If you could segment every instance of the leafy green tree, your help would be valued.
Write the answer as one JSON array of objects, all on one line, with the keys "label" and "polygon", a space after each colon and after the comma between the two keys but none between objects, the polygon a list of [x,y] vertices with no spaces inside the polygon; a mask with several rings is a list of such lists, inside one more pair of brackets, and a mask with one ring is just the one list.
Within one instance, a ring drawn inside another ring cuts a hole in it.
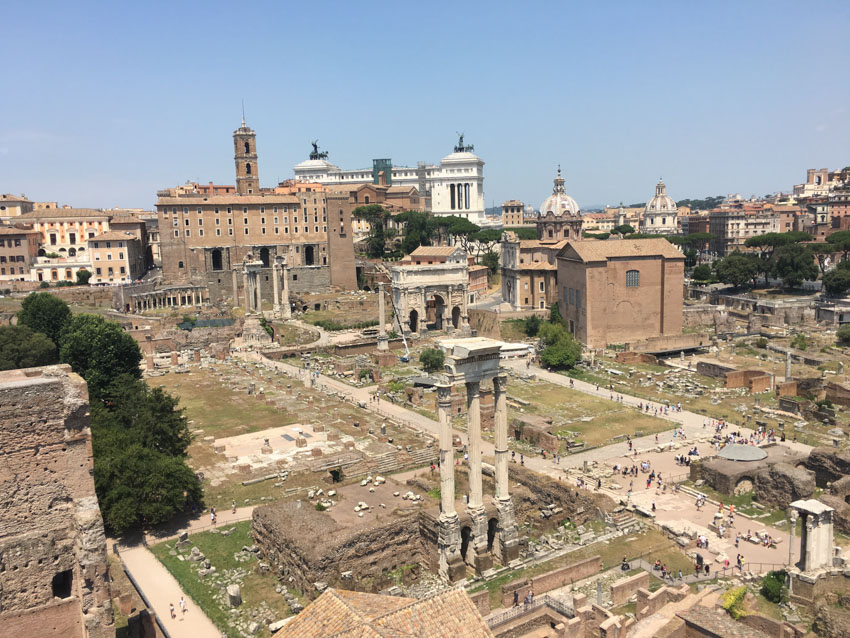
[{"label": "leafy green tree", "polygon": [[710,266],[706,264],[702,264],[695,267],[692,272],[692,278],[697,281],[710,281],[712,277],[712,272]]},{"label": "leafy green tree", "polygon": [[87,285],[92,275],[90,271],[81,268],[81,269],[77,271],[76,277],[78,285]]},{"label": "leafy green tree", "polygon": [[499,269],[500,263],[498,254],[491,250],[485,253],[481,258],[481,264],[487,267],[491,275],[497,273]]},{"label": "leafy green tree", "polygon": [[29,327],[35,332],[39,332],[45,335],[55,344],[60,344],[60,335],[71,318],[71,311],[67,304],[61,299],[50,293],[32,293],[23,300],[21,309],[18,313],[18,322]]},{"label": "leafy green tree", "polygon": [[539,315],[533,314],[526,318],[524,324],[524,330],[527,336],[532,337],[537,336],[542,322],[541,321]]},{"label": "leafy green tree", "polygon": [[73,317],[63,331],[60,340],[60,358],[62,362],[70,364],[73,370],[82,376],[88,384],[91,397],[98,397],[111,381],[123,373],[139,379],[141,375],[139,366],[142,356],[136,341],[115,322],[109,321],[98,315],[81,314]]},{"label": "leafy green tree", "polygon": [[570,369],[581,359],[581,346],[561,323],[546,323],[540,326],[539,335],[545,346],[540,354],[540,361],[548,367],[556,369]]},{"label": "leafy green tree", "polygon": [[477,256],[491,252],[500,241],[503,233],[501,229],[488,228],[476,232],[470,235],[470,241],[475,243]]},{"label": "leafy green tree", "polygon": [[795,231],[790,232],[780,233],[773,232],[748,238],[745,242],[745,247],[755,248],[759,250],[759,271],[763,276],[767,286],[769,276],[774,273],[775,263],[775,255],[778,248],[813,239],[806,233]]},{"label": "leafy green tree", "polygon": [[553,324],[566,325],[562,316],[559,310],[559,303],[553,303],[550,307],[550,311],[549,322]]},{"label": "leafy green tree", "polygon": [[34,367],[58,363],[58,354],[55,344],[44,334],[35,332],[27,325],[20,324],[15,326],[8,325],[0,327],[0,370],[5,370]]},{"label": "leafy green tree", "polygon": [[837,330],[836,334],[838,342],[842,345],[850,345],[850,324],[844,324]]},{"label": "leafy green tree", "polygon": [[420,353],[419,360],[426,372],[433,372],[441,370],[443,367],[445,356],[443,350],[432,348],[426,348]]},{"label": "leafy green tree", "polygon": [[850,269],[838,267],[823,275],[822,282],[824,289],[830,296],[844,296],[850,289]]},{"label": "leafy green tree", "polygon": [[725,196],[719,196],[708,197],[701,199],[683,199],[676,202],[677,207],[686,206],[690,208],[694,211],[701,210],[710,210],[716,207],[725,200]]},{"label": "leafy green tree", "polygon": [[612,229],[612,233],[615,234],[627,235],[632,234],[636,231],[631,225],[627,224],[623,224],[617,226]]},{"label": "leafy green tree", "polygon": [[604,240],[608,239],[610,237],[610,233],[606,232],[598,233],[582,232],[582,236],[585,238],[589,238],[593,239]]},{"label": "leafy green tree", "polygon": [[759,272],[758,256],[734,252],[715,263],[715,269],[718,280],[724,283],[730,284],[737,288],[744,286],[751,282],[754,285]]},{"label": "leafy green tree", "polygon": [[393,221],[404,224],[404,237],[402,241],[402,249],[407,255],[417,248],[424,245],[431,245],[431,240],[434,233],[435,227],[432,221],[432,217],[423,212],[417,211],[406,211],[392,217]]},{"label": "leafy green tree", "polygon": [[797,288],[805,281],[813,281],[817,279],[819,271],[811,250],[806,246],[798,244],[787,244],[776,249],[775,256],[775,274],[781,278],[786,288]]},{"label": "leafy green tree", "polygon": [[160,388],[152,389],[133,375],[117,376],[102,392],[102,400],[91,402],[95,486],[106,526],[118,535],[131,529],[160,524],[202,500],[201,484],[186,463],[186,451],[191,441],[187,420],[176,399]]},{"label": "leafy green tree", "polygon": [[809,345],[809,342],[805,334],[799,333],[793,337],[790,343],[791,347],[799,350],[806,351]]},{"label": "leafy green tree", "polygon": [[389,214],[383,207],[378,204],[368,204],[370,205],[358,206],[352,211],[352,215],[357,218],[367,221],[370,225],[370,232],[366,242],[366,251],[368,256],[374,258],[381,258],[384,254],[386,238],[385,236],[386,224]]},{"label": "leafy green tree", "polygon": [[847,261],[850,256],[850,229],[833,233],[828,236],[826,240],[833,248],[835,252],[842,252],[842,261]]}]

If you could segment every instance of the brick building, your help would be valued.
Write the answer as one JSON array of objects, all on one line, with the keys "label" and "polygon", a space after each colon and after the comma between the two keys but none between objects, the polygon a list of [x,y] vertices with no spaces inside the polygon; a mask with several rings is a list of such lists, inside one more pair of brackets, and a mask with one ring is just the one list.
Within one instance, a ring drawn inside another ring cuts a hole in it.
[{"label": "brick building", "polygon": [[604,347],[609,344],[626,343],[653,337],[682,334],[684,255],[665,239],[624,240],[602,241],[568,241],[558,254],[557,279],[560,292],[559,309],[571,331],[581,343],[591,347]]},{"label": "brick building", "polygon": [[0,227],[0,281],[19,281],[24,280],[29,281],[31,276],[30,269],[36,258],[38,251],[38,244],[39,232],[29,227],[5,227]]},{"label": "brick building", "polygon": [[264,263],[262,289],[265,299],[271,301],[273,294],[271,265],[275,256],[283,256],[287,259],[290,291],[313,291],[334,286],[344,289],[356,289],[356,281],[350,213],[322,188],[278,192],[260,187],[255,132],[243,124],[233,133],[237,188],[214,185],[170,188],[158,192],[157,209],[163,279],[168,284],[190,284],[208,286],[212,303],[233,296],[231,271],[238,268],[249,255]]},{"label": "brick building", "polygon": [[518,200],[507,200],[501,205],[502,213],[502,223],[503,227],[513,227],[522,226],[524,222],[524,203]]},{"label": "brick building", "polygon": [[47,638],[113,638],[115,634],[112,614],[105,533],[92,478],[92,454],[87,386],[81,378],[64,365],[0,372],[0,442],[4,455],[0,478],[0,625],[0,635]]}]

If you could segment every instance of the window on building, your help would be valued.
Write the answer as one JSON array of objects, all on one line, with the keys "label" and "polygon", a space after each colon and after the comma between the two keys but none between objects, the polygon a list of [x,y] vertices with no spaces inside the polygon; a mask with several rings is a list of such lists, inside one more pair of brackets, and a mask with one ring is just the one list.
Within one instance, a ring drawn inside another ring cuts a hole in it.
[{"label": "window on building", "polygon": [[569,305],[574,305],[574,289],[570,288],[569,289]]},{"label": "window on building", "polygon": [[581,291],[579,290],[575,290],[575,304],[577,309],[581,309]]},{"label": "window on building", "polygon": [[540,281],[539,284],[539,290],[540,292],[544,292],[545,290],[545,286],[543,281]]},{"label": "window on building", "polygon": [[56,245],[57,243],[57,238],[56,234],[52,233],[51,233],[49,237],[50,239],[50,244],[52,245]]},{"label": "window on building", "polygon": [[200,237],[203,237],[204,235],[204,230],[200,228],[198,232]]},{"label": "window on building", "polygon": [[178,268],[182,269],[183,267],[184,269],[184,265],[183,261],[178,261]]},{"label": "window on building", "polygon": [[248,212],[248,211],[247,207],[243,207],[243,214],[247,214]]},{"label": "window on building", "polygon": [[125,267],[123,266],[120,267],[120,272],[121,274],[125,274]]},{"label": "window on building", "polygon": [[53,597],[63,599],[70,598],[72,594],[73,576],[73,570],[65,570],[54,575],[51,584]]},{"label": "window on building", "polygon": [[234,229],[230,228],[228,230],[230,236],[234,235],[233,234],[233,230]]},{"label": "window on building", "polygon": [[252,173],[252,168],[250,163],[246,163],[246,173],[247,175],[251,175]]},{"label": "window on building", "polygon": [[626,287],[638,287],[640,283],[639,270],[630,270],[626,272]]},{"label": "window on building", "polygon": [[185,230],[185,235],[186,237],[190,237],[191,235],[191,231],[188,229]]},{"label": "window on building", "polygon": [[175,229],[174,232],[174,237],[179,237],[179,230]]}]

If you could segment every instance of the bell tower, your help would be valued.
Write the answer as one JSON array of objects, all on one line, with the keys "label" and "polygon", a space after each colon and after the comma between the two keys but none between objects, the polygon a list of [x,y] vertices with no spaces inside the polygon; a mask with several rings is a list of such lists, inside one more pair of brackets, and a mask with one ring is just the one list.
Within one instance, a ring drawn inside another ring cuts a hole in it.
[{"label": "bell tower", "polygon": [[244,115],[240,127],[233,134],[235,152],[236,180],[237,194],[259,194],[260,190],[258,174],[256,140],[256,135],[254,131],[245,125]]}]

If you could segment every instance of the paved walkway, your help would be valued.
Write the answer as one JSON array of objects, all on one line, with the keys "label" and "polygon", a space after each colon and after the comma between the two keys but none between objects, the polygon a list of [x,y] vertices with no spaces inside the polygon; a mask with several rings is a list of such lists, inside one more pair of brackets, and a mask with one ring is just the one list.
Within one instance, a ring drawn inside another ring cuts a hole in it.
[{"label": "paved walkway", "polygon": [[[220,638],[222,634],[198,606],[183,592],[175,579],[149,550],[141,544],[133,547],[120,547],[120,556],[125,565],[144,593],[156,614],[173,638]],[[181,595],[185,598],[188,610],[185,614],[180,611],[179,602]],[[174,605],[176,618],[171,619],[169,607],[170,603]]]}]

